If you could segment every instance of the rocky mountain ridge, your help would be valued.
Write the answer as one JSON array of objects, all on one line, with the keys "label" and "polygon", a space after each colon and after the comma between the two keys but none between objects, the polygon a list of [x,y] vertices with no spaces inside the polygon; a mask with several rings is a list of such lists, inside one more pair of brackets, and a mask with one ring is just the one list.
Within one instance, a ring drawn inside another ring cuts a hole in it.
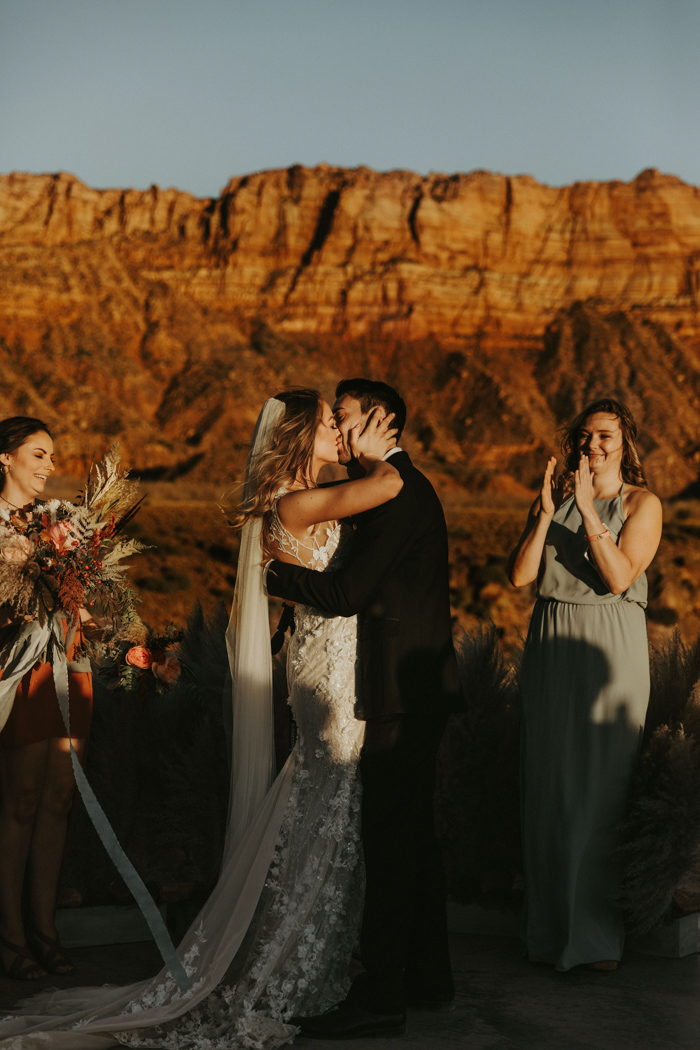
[{"label": "rocky mountain ridge", "polygon": [[700,459],[700,191],[674,177],[648,169],[631,182],[581,183],[553,189],[527,176],[509,177],[483,172],[449,176],[320,167],[269,171],[230,180],[218,198],[202,200],[175,190],[93,190],[68,174],[0,176],[0,358],[3,364],[0,411],[42,414],[60,431],[62,458],[76,469],[112,439],[120,438],[136,468],[154,477],[216,478],[235,473],[261,400],[291,382],[320,385],[328,395],[342,375],[365,373],[398,384],[412,407],[408,446],[446,479],[489,492],[514,491],[534,485],[544,455],[554,446],[556,426],[591,397],[606,394],[626,399],[639,419],[647,471],[656,491],[669,496],[695,483]]}]

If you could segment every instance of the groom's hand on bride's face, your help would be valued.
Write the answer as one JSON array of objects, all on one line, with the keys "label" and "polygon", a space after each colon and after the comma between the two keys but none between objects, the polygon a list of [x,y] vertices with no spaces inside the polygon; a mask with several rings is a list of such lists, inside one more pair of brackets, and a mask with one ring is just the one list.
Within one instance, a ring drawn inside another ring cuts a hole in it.
[{"label": "groom's hand on bride's face", "polygon": [[394,417],[393,413],[386,414],[382,408],[376,406],[366,417],[349,430],[349,445],[353,458],[360,462],[375,459],[382,459],[390,449],[396,447],[397,431],[393,425]]},{"label": "groom's hand on bride's face", "polygon": [[341,448],[339,454],[339,462],[344,465],[357,467],[359,465],[352,463],[352,453],[350,445],[350,431],[359,424],[364,425],[368,416],[363,415],[360,402],[350,395],[345,395],[337,399],[333,407],[334,418],[341,438]]}]

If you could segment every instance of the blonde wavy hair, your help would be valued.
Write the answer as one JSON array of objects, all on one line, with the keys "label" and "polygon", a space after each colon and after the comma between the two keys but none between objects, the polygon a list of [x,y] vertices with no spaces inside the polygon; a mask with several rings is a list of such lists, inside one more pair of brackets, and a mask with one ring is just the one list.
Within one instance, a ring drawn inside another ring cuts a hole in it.
[{"label": "blonde wavy hair", "polygon": [[590,403],[565,426],[561,428],[561,447],[564,458],[564,477],[570,477],[578,468],[580,457],[580,432],[587,418],[596,413],[603,413],[616,416],[622,432],[623,450],[621,469],[622,478],[624,482],[646,488],[647,484],[636,445],[637,437],[637,427],[629,408],[624,404],[611,398],[601,398]]},{"label": "blonde wavy hair", "polygon": [[275,394],[274,398],[285,404],[285,412],[273,430],[268,449],[257,458],[248,480],[249,496],[240,502],[229,520],[233,528],[241,530],[248,521],[258,518],[262,519],[262,546],[265,556],[272,556],[269,529],[269,514],[280,489],[288,488],[300,480],[308,488],[315,487],[311,473],[317,429],[322,417],[323,400],[319,391],[309,388],[295,388]]}]

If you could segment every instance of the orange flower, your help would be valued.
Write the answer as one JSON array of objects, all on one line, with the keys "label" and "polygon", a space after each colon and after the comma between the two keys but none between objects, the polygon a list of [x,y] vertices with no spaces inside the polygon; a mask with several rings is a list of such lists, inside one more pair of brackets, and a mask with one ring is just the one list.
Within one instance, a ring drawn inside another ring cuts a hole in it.
[{"label": "orange flower", "polygon": [[125,655],[125,660],[127,664],[134,666],[142,670],[147,670],[152,666],[154,657],[152,651],[146,648],[139,646],[134,646],[127,651]]}]

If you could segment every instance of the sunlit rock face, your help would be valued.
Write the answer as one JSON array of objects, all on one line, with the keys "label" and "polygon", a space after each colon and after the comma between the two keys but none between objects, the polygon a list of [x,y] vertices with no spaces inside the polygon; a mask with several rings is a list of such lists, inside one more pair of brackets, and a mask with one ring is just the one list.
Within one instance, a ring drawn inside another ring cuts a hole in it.
[{"label": "sunlit rock face", "polygon": [[219,198],[202,200],[175,190],[92,190],[71,175],[12,174],[0,178],[1,355],[0,411],[40,414],[57,427],[66,463],[78,466],[117,436],[136,467],[163,475],[219,478],[239,468],[242,447],[263,398],[288,384],[320,385],[328,396],[342,375],[367,374],[399,384],[412,408],[407,447],[460,483],[506,493],[511,482],[531,487],[562,419],[603,393],[626,400],[638,417],[650,481],[663,495],[681,491],[696,478],[700,434],[700,193],[676,178],[646,170],[633,181],[547,187],[526,176],[509,177],[483,172],[449,176],[320,167],[261,172],[230,181]]}]

